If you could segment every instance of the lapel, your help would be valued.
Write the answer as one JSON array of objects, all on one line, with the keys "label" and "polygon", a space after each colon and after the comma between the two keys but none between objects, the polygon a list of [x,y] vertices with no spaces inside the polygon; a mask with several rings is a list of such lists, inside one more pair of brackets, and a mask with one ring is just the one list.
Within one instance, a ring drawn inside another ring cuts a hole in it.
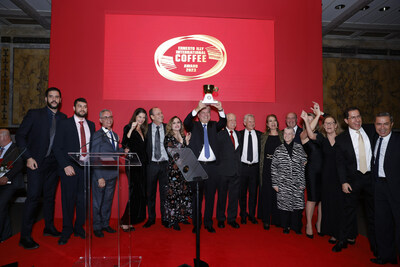
[{"label": "lapel", "polygon": [[72,132],[73,138],[76,142],[77,145],[78,143],[78,147],[80,150],[81,144],[80,146],[80,141],[78,131],[80,131],[77,126],[75,122],[74,117],[71,117],[70,120],[70,124]]}]

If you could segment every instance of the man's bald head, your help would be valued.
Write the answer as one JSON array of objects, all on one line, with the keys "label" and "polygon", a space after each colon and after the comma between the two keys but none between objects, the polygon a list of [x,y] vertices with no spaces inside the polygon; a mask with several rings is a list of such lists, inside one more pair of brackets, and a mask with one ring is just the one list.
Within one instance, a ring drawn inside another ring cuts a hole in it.
[{"label": "man's bald head", "polygon": [[0,146],[4,147],[4,146],[8,145],[11,141],[11,137],[10,133],[8,129],[0,129]]}]

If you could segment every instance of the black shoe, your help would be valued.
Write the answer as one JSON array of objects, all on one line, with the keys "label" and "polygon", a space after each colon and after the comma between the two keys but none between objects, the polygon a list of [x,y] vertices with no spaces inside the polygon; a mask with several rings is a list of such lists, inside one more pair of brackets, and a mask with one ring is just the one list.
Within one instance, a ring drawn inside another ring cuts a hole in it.
[{"label": "black shoe", "polygon": [[231,221],[233,222],[228,222],[228,224],[232,227],[236,229],[241,227],[240,226],[236,221]]},{"label": "black shoe", "polygon": [[46,227],[43,231],[43,235],[46,236],[59,237],[61,236],[61,232],[57,231],[57,229],[56,228],[52,228],[48,229]]},{"label": "black shoe", "polygon": [[307,234],[306,233],[306,237],[312,239],[314,238],[314,235],[312,233],[311,235]]},{"label": "black shoe", "polygon": [[246,224],[247,222],[247,221],[246,217],[242,217],[240,223],[242,224]]},{"label": "black shoe", "polygon": [[224,221],[219,221],[218,224],[218,228],[225,228],[225,224]]},{"label": "black shoe", "polygon": [[155,224],[155,221],[148,220],[143,226],[143,228],[148,228]]},{"label": "black shoe", "polygon": [[103,230],[101,231],[104,231],[110,233],[116,233],[116,230],[115,230],[109,226],[106,227],[101,229]]},{"label": "black shoe", "polygon": [[172,227],[174,230],[178,231],[182,230],[181,229],[179,225],[178,222],[175,222]]},{"label": "black shoe", "polygon": [[257,219],[253,217],[249,217],[249,221],[254,224],[258,224],[258,223]]},{"label": "black shoe", "polygon": [[376,258],[374,258],[370,259],[371,262],[375,264],[383,265],[388,263],[393,264],[397,264],[397,260],[395,259],[390,261],[386,260],[381,259],[383,258],[378,257]]},{"label": "black shoe", "polygon": [[93,232],[95,236],[99,238],[104,237],[104,233],[100,230],[94,230]]},{"label": "black shoe", "polygon": [[39,248],[39,244],[35,242],[32,238],[28,237],[30,238],[21,238],[19,242],[19,246],[24,247],[22,248],[27,249],[29,250]]},{"label": "black shoe", "polygon": [[263,223],[263,226],[264,230],[269,230],[270,229],[270,225],[267,223]]},{"label": "black shoe", "polygon": [[331,244],[336,244],[337,240],[332,238],[327,241]]},{"label": "black shoe", "polygon": [[83,239],[87,238],[86,237],[86,234],[84,230],[80,230],[82,231],[75,231],[74,234],[75,237],[79,237]]},{"label": "black shoe", "polygon": [[347,242],[343,241],[340,241],[336,243],[336,244],[332,249],[333,252],[340,252],[342,249],[347,248]]},{"label": "black shoe", "polygon": [[284,234],[289,234],[290,230],[289,228],[284,228],[283,231]]},{"label": "black shoe", "polygon": [[209,227],[205,227],[206,230],[211,233],[216,233],[215,229],[211,226]]},{"label": "black shoe", "polygon": [[67,244],[67,243],[69,239],[69,238],[61,236],[61,237],[58,241],[58,243],[59,245],[63,245]]},{"label": "black shoe", "polygon": [[356,239],[347,239],[347,244],[351,245],[355,245],[356,241]]}]

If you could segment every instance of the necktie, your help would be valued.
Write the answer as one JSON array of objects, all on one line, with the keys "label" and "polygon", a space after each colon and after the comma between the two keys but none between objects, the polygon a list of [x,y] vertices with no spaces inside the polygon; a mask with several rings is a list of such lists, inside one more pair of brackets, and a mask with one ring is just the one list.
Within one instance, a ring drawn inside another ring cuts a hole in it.
[{"label": "necktie", "polygon": [[235,141],[233,136],[233,132],[234,131],[230,130],[230,137],[234,147],[235,149]]},{"label": "necktie", "polygon": [[53,113],[52,116],[52,121],[50,129],[50,140],[48,150],[46,154],[46,157],[50,155],[54,139],[56,130],[56,122],[55,113]]},{"label": "necktie", "polygon": [[157,158],[157,160],[161,158],[161,154],[160,139],[160,129],[159,131],[160,126],[156,126],[155,141],[155,145],[154,156],[156,160]]},{"label": "necktie", "polygon": [[112,132],[113,131],[109,131],[111,136],[111,140],[112,146],[115,152],[116,148],[115,143],[114,136]]},{"label": "necktie", "polygon": [[252,140],[251,131],[249,131],[248,138],[247,156],[247,161],[249,161],[251,163],[253,160],[253,147]]},{"label": "necktie", "polygon": [[204,147],[205,157],[208,159],[210,156],[210,151],[208,135],[206,124],[203,125],[204,141]]},{"label": "necktie", "polygon": [[375,162],[373,170],[375,177],[378,178],[379,176],[379,168],[380,152],[383,138],[381,137],[380,136],[379,141],[378,147],[375,159]]},{"label": "necktie", "polygon": [[364,175],[367,171],[367,167],[366,154],[364,142],[363,138],[360,132],[361,131],[356,131],[359,135],[358,140],[359,158],[359,165],[360,173],[361,171]]},{"label": "necktie", "polygon": [[86,140],[85,129],[84,131],[83,121],[79,121],[80,125],[81,142],[81,146],[82,156],[86,156],[87,151]]}]

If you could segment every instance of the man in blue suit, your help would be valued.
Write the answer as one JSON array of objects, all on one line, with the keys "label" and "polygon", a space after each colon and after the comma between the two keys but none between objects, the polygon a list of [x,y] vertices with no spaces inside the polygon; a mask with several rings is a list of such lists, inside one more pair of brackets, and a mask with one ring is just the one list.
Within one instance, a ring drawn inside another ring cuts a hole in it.
[{"label": "man in blue suit", "polygon": [[[111,214],[112,203],[115,189],[116,182],[118,175],[118,168],[115,166],[108,167],[93,167],[92,186],[92,196],[93,218],[93,232],[96,237],[104,237],[103,231],[110,233],[114,233],[117,231],[109,226],[109,222]],[[122,149],[119,149],[119,138],[117,134],[112,131],[113,117],[111,110],[103,109],[99,115],[102,128],[93,134],[91,145],[91,153],[107,153],[122,152]]]},{"label": "man in blue suit", "polygon": [[22,223],[21,236],[19,245],[27,249],[34,249],[40,247],[31,237],[32,228],[35,221],[36,212],[43,192],[43,211],[45,223],[43,234],[49,236],[60,237],[60,232],[54,227],[54,217],[55,195],[58,182],[57,167],[57,162],[52,150],[57,127],[58,124],[68,116],[58,111],[61,103],[61,93],[58,88],[52,87],[46,90],[45,95],[46,107],[39,109],[30,109],[24,118],[16,135],[16,141],[20,151],[25,150],[23,157],[26,161],[28,182],[27,197],[24,208]]},{"label": "man in blue suit", "polygon": [[[80,160],[84,161],[90,148],[90,138],[95,130],[95,124],[87,119],[86,121],[88,107],[86,99],[79,98],[74,101],[74,116],[60,122],[57,126],[57,133],[55,138],[53,150],[59,165],[59,171],[61,178],[61,190],[63,222],[63,229],[58,244],[63,245],[67,243],[72,233],[84,239],[86,236],[83,226],[85,221],[84,177],[84,168],[68,155],[68,152],[73,152],[80,153]],[[76,207],[76,217],[75,224],[73,224],[74,213]]]}]

